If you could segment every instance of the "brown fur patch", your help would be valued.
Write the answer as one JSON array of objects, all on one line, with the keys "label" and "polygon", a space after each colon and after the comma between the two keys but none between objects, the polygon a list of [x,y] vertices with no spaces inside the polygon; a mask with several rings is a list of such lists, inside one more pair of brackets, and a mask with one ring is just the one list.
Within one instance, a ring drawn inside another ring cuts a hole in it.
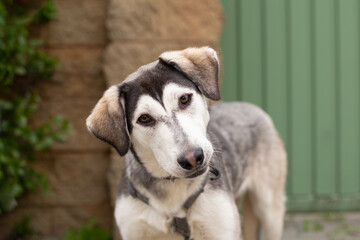
[{"label": "brown fur patch", "polygon": [[198,87],[203,94],[208,98],[212,100],[220,100],[220,93],[218,85],[218,78],[219,66],[218,59],[216,53],[212,48],[206,47],[201,48],[189,48],[179,51],[173,51],[165,52],[160,55],[159,59],[173,66],[177,69],[182,72],[192,80]]}]

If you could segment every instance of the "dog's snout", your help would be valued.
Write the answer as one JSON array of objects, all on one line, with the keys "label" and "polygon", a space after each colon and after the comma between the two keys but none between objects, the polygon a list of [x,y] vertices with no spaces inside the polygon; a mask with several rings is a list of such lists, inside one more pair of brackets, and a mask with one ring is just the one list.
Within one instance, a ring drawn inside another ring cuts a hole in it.
[{"label": "dog's snout", "polygon": [[186,153],[178,159],[178,162],[181,167],[187,170],[190,170],[198,166],[200,166],[203,164],[204,158],[204,153],[202,149],[201,148],[197,148],[193,150]]}]

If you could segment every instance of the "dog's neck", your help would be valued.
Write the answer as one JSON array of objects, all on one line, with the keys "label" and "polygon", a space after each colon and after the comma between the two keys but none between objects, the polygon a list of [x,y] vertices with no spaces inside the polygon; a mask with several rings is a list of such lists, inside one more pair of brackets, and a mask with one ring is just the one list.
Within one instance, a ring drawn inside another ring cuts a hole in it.
[{"label": "dog's neck", "polygon": [[183,205],[187,200],[191,196],[202,188],[207,177],[207,173],[195,178],[187,179],[189,178],[159,178],[152,176],[143,164],[144,159],[139,158],[139,157],[133,148],[126,156],[126,171],[127,177],[138,191],[149,199],[149,204],[160,212],[170,216],[175,216],[184,217],[186,213],[183,208]]}]

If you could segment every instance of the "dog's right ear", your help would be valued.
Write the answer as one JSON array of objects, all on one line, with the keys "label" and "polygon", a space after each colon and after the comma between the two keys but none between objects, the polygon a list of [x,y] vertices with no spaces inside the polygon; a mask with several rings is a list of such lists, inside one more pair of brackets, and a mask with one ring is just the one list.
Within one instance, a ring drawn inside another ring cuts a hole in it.
[{"label": "dog's right ear", "polygon": [[128,152],[130,145],[129,135],[126,122],[125,112],[120,100],[120,91],[119,86],[112,86],[105,92],[103,96],[98,102],[87,119],[86,122],[87,127],[91,133],[95,135],[98,138],[112,145],[122,157]]}]

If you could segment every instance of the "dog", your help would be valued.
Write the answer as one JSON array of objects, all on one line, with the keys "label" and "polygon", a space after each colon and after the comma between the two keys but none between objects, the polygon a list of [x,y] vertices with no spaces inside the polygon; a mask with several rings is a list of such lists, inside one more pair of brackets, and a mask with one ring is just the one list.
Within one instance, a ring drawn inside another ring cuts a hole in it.
[{"label": "dog", "polygon": [[[284,191],[287,160],[282,141],[269,116],[261,109],[249,103],[238,102],[228,103],[220,103],[210,107],[210,101],[220,101],[220,93],[218,84],[219,62],[216,51],[209,47],[203,47],[165,52],[155,61],[141,67],[119,84],[109,88],[98,102],[87,119],[86,124],[90,132],[98,138],[112,145],[121,156],[125,156],[125,164],[115,208],[115,218],[123,240],[142,239],[210,239],[219,240],[246,239],[244,240],[258,239],[260,225],[267,240],[277,240],[281,239],[285,206],[285,196]],[[240,224],[238,205],[243,198],[242,224]]]}]

